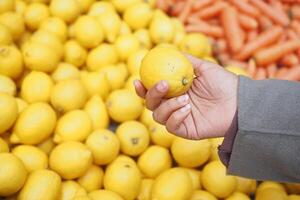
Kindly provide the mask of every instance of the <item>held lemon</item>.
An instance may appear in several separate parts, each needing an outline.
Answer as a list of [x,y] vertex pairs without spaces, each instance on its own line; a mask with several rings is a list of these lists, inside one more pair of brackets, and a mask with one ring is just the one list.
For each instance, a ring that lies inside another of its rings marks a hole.
[[167,81],[169,86],[169,90],[166,97],[171,97],[178,96],[184,93],[188,90],[192,83],[194,75],[193,70],[193,66],[189,61],[182,53],[177,50],[173,48],[167,47],[158,47],[153,49],[146,55],[142,61],[140,72],[141,79],[145,87],[149,89],[157,83],[162,80]]
[[89,196],[91,200],[98,200],[102,199],[109,200],[123,200],[123,199],[118,193],[108,190],[95,190],[88,194],[88,196]]
[[76,67],[80,67],[85,63],[87,56],[87,51],[75,40],[70,40],[66,42],[64,46],[64,61],[71,64],[75,65]]
[[[154,144],[159,145],[163,147],[170,148],[172,144],[173,141],[176,137],[167,131],[166,127],[162,125],[155,122],[149,122],[152,123],[148,126],[150,134],[151,140]],[[153,119],[151,113],[151,119]]]
[[151,6],[147,3],[146,3],[140,2],[142,3],[138,3],[131,6],[126,10],[123,17],[125,22],[134,30],[145,28],[147,28],[152,18],[153,12]]
[[141,188],[139,194],[137,198],[137,200],[150,200],[151,195],[151,191],[154,180],[152,179],[142,179],[141,186]]
[[102,168],[96,165],[92,165],[86,172],[85,174],[78,178],[77,182],[88,192],[89,192],[100,189],[102,186],[102,184],[104,173]]
[[23,60],[21,52],[15,47],[13,46],[9,46],[3,45],[5,46],[0,46],[0,74],[7,76],[13,79],[17,79],[21,74],[23,70]]
[[87,193],[85,189],[79,185],[76,181],[70,180],[71,181],[66,181],[62,182],[61,191],[58,199],[63,200],[73,200],[75,198],[83,196],[87,196]]
[[110,12],[105,12],[96,16],[96,18],[101,25],[104,31],[106,41],[110,43],[113,43],[119,35],[121,27],[121,20],[119,16],[116,12],[112,11],[113,12],[109,11]]
[[12,126],[16,120],[18,115],[18,109],[16,100],[11,95],[4,93],[0,93],[0,134],[3,133],[11,127],[13,127]]
[[203,190],[197,190],[195,191],[194,191],[192,196],[190,200],[200,200],[198,199],[205,200],[218,200],[215,196],[208,192]]
[[26,26],[31,30],[35,30],[38,29],[42,22],[48,18],[50,14],[49,9],[45,4],[41,3],[31,3],[33,4],[29,4],[26,9],[24,14],[24,18]]
[[80,73],[78,69],[73,64],[67,63],[60,63],[57,67],[55,71],[53,72],[51,76],[54,81],[57,82],[68,79],[76,79],[80,78]]
[[53,16],[58,17],[63,20],[67,23],[69,23],[73,21],[80,15],[81,9],[80,4],[75,0],[52,0],[50,4],[50,11],[52,15]]

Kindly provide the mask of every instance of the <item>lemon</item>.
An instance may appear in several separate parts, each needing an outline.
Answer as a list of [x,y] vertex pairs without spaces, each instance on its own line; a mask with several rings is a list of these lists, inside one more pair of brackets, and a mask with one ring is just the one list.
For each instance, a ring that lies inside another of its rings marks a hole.
[[123,198],[118,194],[112,191],[106,190],[97,190],[90,192],[88,196],[89,196],[91,200],[98,200],[102,199],[109,200],[123,200]]
[[73,64],[65,63],[59,63],[59,64],[56,69],[52,74],[51,76],[54,81],[57,82],[68,79],[76,79],[80,78],[80,73],[78,69]]
[[73,21],[80,15],[81,9],[80,4],[76,1],[78,0],[52,0],[50,4],[50,11],[52,15],[53,16],[58,17],[65,21],[67,23],[69,23]]
[[184,33],[186,32],[177,31],[179,32],[176,31],[172,42],[175,46],[179,47],[186,34]]
[[20,38],[25,29],[24,21],[22,16],[21,15],[14,12],[8,11],[10,12],[7,12],[0,14],[0,24],[2,24],[6,26],[9,30],[12,36],[15,41]]
[[129,74],[126,64],[123,62],[119,62],[116,66],[122,73],[123,76],[126,80],[128,78]]
[[203,186],[206,190],[214,195],[219,198],[225,198],[229,196],[235,191],[237,183],[236,177],[226,175],[226,167],[219,161],[213,161],[209,163],[203,168],[201,175],[201,182]]
[[99,95],[100,96],[104,99],[106,99],[110,91],[110,87],[109,82],[106,75],[104,73],[100,72],[91,72],[81,71],[81,78],[82,82],[86,89],[90,97],[95,95]]
[[146,2],[150,5],[151,5],[152,8],[155,8],[157,3],[157,0],[148,0],[144,1]]
[[141,123],[137,121],[126,121],[128,122],[124,122],[120,125],[118,127],[116,130],[116,134],[120,141],[121,147],[121,151],[125,154],[131,156],[136,156],[142,154],[147,148],[149,144],[149,134],[147,128]]
[[117,137],[114,133],[109,130],[105,129],[98,129],[96,130],[90,134],[86,141],[86,146],[89,148],[93,155],[95,165],[96,164],[101,165],[105,165],[111,163],[118,155],[120,148],[120,143]]
[[258,193],[257,194],[255,198],[257,200],[267,200],[271,199],[278,200],[287,200],[288,198],[287,194],[284,192],[275,188],[267,188],[263,190]]
[[194,191],[192,196],[190,200],[217,200],[217,198],[210,193],[206,191],[202,190],[197,190],[195,191]]
[[171,19],[172,23],[174,26],[174,27],[177,32],[185,32],[185,28],[184,25],[178,18],[172,17]]
[[117,63],[118,61],[118,53],[114,45],[104,43],[102,44],[101,44],[97,47],[90,51],[90,52],[87,57],[87,68],[92,71],[95,71],[99,69],[108,65],[112,65]]
[[139,49],[139,50],[135,52],[130,55],[127,61],[127,65],[129,73],[132,74],[139,73],[140,69],[141,63],[146,54],[149,52],[147,49]]
[[18,108],[18,112],[19,114],[28,107],[28,103],[22,99],[20,98],[16,98],[16,100]]
[[15,6],[15,1],[13,0],[2,0],[0,3],[0,14],[3,13],[10,11],[13,11]]
[[184,168],[187,172],[192,182],[192,185],[194,190],[201,189],[201,176],[200,171],[199,171],[195,169],[188,168]]
[[31,172],[42,169],[46,169],[48,165],[48,158],[46,154],[38,148],[34,146],[28,145],[19,145],[12,150],[12,153],[20,159],[21,159],[25,166],[28,172]]
[[48,46],[40,43],[34,42],[30,42],[26,45],[25,45],[23,51],[22,49],[25,65],[28,69],[46,72],[50,72],[54,71],[57,66],[59,62],[59,54]]
[[11,138],[11,142],[14,143],[33,144],[37,144],[41,142],[47,138],[51,135],[55,127],[56,123],[56,115],[53,109],[46,103],[39,102],[37,103],[33,103],[28,106],[19,116],[15,124]]
[[96,16],[96,18],[99,22],[104,30],[105,36],[106,41],[113,43],[119,35],[121,27],[121,20],[118,14],[115,12],[107,11],[109,12],[103,12],[103,13]]
[[69,111],[82,108],[86,102],[87,100],[87,92],[81,81],[76,79],[68,79],[59,82],[55,85],[51,93],[51,98],[50,96],[51,103],[55,109],[59,112],[63,113]]
[[289,195],[287,200],[300,200],[300,195]]
[[0,137],[0,153],[5,153],[9,152],[9,147],[5,140]]
[[[110,117],[117,122],[124,122],[129,120],[133,120],[138,118],[143,110],[143,105],[141,100],[135,93],[125,89],[120,89],[122,90],[116,90],[111,93],[110,94],[107,99],[106,103],[108,111]],[[122,101],[119,100],[122,99]]]
[[149,31],[146,29],[141,29],[137,30],[133,33],[135,37],[139,40],[140,44],[140,45],[142,48],[151,49],[153,44],[152,43],[152,42]]
[[151,7],[149,4],[141,2],[142,3],[137,3],[131,6],[126,10],[125,11],[123,17],[124,21],[134,30],[145,28],[147,28],[152,18],[153,12]]
[[21,96],[26,102],[31,103],[41,101],[47,102],[51,99],[50,98],[51,91],[54,85],[52,80],[50,76],[44,72],[32,71],[25,77],[22,83],[21,90]]
[[59,38],[61,42],[64,42],[66,40],[67,34],[67,27],[64,21],[61,19],[57,17],[50,17],[46,19],[41,23],[40,28],[42,30],[44,30],[54,34]]
[[26,25],[29,29],[34,30],[38,29],[40,25],[43,21],[49,17],[50,13],[48,8],[45,4],[39,3],[31,3],[33,4],[29,4],[26,9],[24,15],[24,20]]
[[175,34],[173,38],[172,43],[176,45],[177,46],[179,46],[185,35],[185,29],[183,24],[179,19],[175,18],[171,18],[172,23],[175,29]]
[[130,164],[126,162],[122,161],[118,161],[118,159],[117,159],[109,165],[106,169],[106,171],[104,175],[104,189],[109,190],[117,193],[125,199],[128,200],[132,200],[136,198],[139,192],[141,183],[141,174],[139,170],[136,165],[137,164]]
[[8,153],[1,153],[0,156],[0,164],[1,168],[0,175],[0,196],[7,196],[11,195],[15,193],[21,189],[26,180],[27,175],[27,171],[22,161],[17,157],[12,154]]
[[58,173],[62,178],[67,179],[72,179],[77,178],[83,175],[91,165],[92,163],[92,154],[86,146],[79,142],[72,141],[68,141],[60,144],[53,149],[50,155],[49,160],[50,168]]
[[[153,112],[150,110],[149,110],[145,107],[142,112],[141,117],[140,115],[139,121],[141,121],[145,126],[149,128],[150,134],[152,131],[152,133],[156,130],[151,131],[153,130],[151,130],[150,125],[155,124],[160,125],[154,121],[153,116]],[[151,133],[150,136],[152,137]],[[171,146],[169,145],[170,146],[165,146],[167,147]],[[154,143],[156,144],[155,141]],[[170,143],[171,145],[171,142]]]
[[235,66],[226,66],[225,69],[237,75],[249,76],[246,71],[246,70],[241,67]]
[[111,1],[118,12],[122,13],[129,8],[129,7],[138,3],[142,1],[140,0],[113,0]]
[[85,111],[79,110],[74,110],[67,113],[60,118],[57,123],[56,130],[55,128],[54,142],[59,143],[67,141],[77,141],[81,142],[85,140],[92,130],[92,122],[89,116]]
[[94,165],[92,165],[86,172],[83,176],[79,177],[77,181],[87,192],[90,192],[101,188],[104,174],[103,170],[101,167]]
[[94,3],[93,3],[88,12],[88,15],[94,16],[98,16],[104,13],[105,12],[115,12],[115,9],[111,2],[107,1],[98,1]]
[[21,36],[17,42],[16,41],[17,45],[21,51],[23,50],[30,41],[33,34],[32,33],[32,32],[26,30]]
[[119,155],[118,155],[116,159],[115,158],[114,163],[120,163],[124,164],[124,163],[133,167],[137,167],[135,160],[132,159],[134,158],[124,155],[125,154],[121,154]]
[[188,174],[184,169],[177,168],[173,168],[168,170],[167,170],[160,174],[155,180],[152,187],[151,195],[151,199],[168,200],[172,199],[173,200],[189,200],[191,196],[193,191],[192,188],[192,183],[190,178]]
[[122,21],[121,24],[120,31],[119,35],[125,35],[133,33],[132,32],[132,31],[129,26],[126,22]]
[[61,190],[60,195],[58,199],[63,200],[73,200],[75,198],[83,196],[87,196],[87,193],[83,187],[82,187],[75,181],[69,180],[71,181],[66,181],[62,182]]
[[87,196],[83,195],[81,196],[77,196],[72,199],[73,200],[92,200]]
[[105,74],[109,83],[110,86],[112,90],[114,90],[122,88],[124,86],[127,76],[127,72],[126,65],[124,69],[122,66],[113,65],[109,65],[109,66],[102,67],[99,71]]
[[50,170],[44,169],[40,170],[38,170],[33,172],[29,175],[27,180],[18,197],[19,200],[27,200],[31,199],[40,200],[53,200],[57,199],[60,191],[61,185],[61,179],[58,174]]
[[244,194],[245,193],[236,192],[234,193],[225,199],[226,200],[250,200],[250,197]]
[[276,182],[270,181],[266,181],[262,182],[262,183],[258,185],[256,192],[257,195],[259,192],[269,188],[273,188],[279,190],[283,192],[286,192],[284,186],[281,184]]
[[135,88],[134,84],[133,84],[135,80],[140,79],[139,73],[134,73],[136,74],[132,74],[127,80],[124,86],[124,89],[127,89],[133,92],[135,92]]
[[88,11],[90,7],[94,4],[95,0],[77,0],[77,1],[79,4],[81,8],[81,12],[85,13],[86,12]]
[[[148,127],[149,129],[151,139],[152,143],[157,144],[155,145],[160,145],[160,146],[168,148],[171,147],[172,143],[175,138],[175,136],[168,132],[165,126],[159,124],[151,121]],[[148,116],[152,118],[152,113],[151,116]]]
[[0,133],[3,133],[11,127],[13,127],[12,126],[16,120],[18,115],[18,109],[16,100],[11,95],[4,93],[0,93]]
[[204,34],[200,33],[188,33],[190,34],[186,34],[180,44],[180,49],[185,52],[197,57],[202,58],[206,56],[210,56],[211,54],[211,46],[208,39]]
[[170,47],[156,47],[147,54],[142,61],[140,72],[141,79],[145,87],[149,89],[157,83],[162,80],[167,81],[169,85],[169,89],[166,97],[171,97],[178,96],[184,93],[188,90],[192,83],[194,75],[193,68],[192,64],[189,61],[182,53],[175,49]]
[[10,94],[8,95],[14,96],[16,93],[16,86],[14,82],[10,77],[3,75],[0,74],[0,92],[3,93]]
[[18,78],[21,74],[23,69],[23,62],[22,55],[18,49],[16,47],[12,46],[7,46],[3,45],[5,46],[0,46],[0,74],[5,75],[9,77],[14,79]]
[[141,188],[139,194],[137,198],[137,200],[150,200],[151,193],[151,189],[154,181],[153,179],[142,179],[141,186]]
[[213,138],[209,139],[209,140],[211,144],[211,154],[210,159],[211,161],[215,160],[219,160],[218,150],[218,146],[221,145],[224,139],[223,137],[218,137],[220,138]]
[[[15,3],[15,7],[14,5],[15,9],[14,8],[15,12],[21,15],[24,15],[27,5],[26,2],[25,2],[22,0],[16,0],[14,1]],[[14,2],[12,1],[9,0],[7,1]]]
[[172,160],[169,152],[166,148],[154,145],[147,148],[145,152],[142,153],[138,160],[138,166],[142,173],[148,178],[154,178],[164,171],[170,168],[172,164]]
[[140,44],[138,39],[132,34],[127,34],[125,35],[120,35],[115,42],[115,44],[117,51],[119,55],[119,57],[122,61],[126,61],[131,54],[136,51],[140,48]]
[[45,140],[36,146],[45,153],[47,154],[47,157],[49,155],[52,150],[55,146],[55,144],[52,137],[49,137],[49,138]]
[[10,45],[13,41],[13,39],[8,28],[5,26],[1,24],[0,25],[0,45]]
[[66,42],[64,46],[64,61],[66,61],[66,62],[74,65],[78,67],[82,66],[85,62],[87,57],[87,51],[81,46],[80,45],[77,41],[73,40],[70,40]]
[[236,177],[237,181],[237,186],[236,190],[237,192],[241,192],[246,194],[249,195],[254,192],[255,192],[257,183],[256,184],[256,180],[249,179],[241,177]]
[[173,25],[171,20],[167,17],[160,16],[158,17],[154,15],[154,16],[150,24],[149,29],[150,36],[153,42],[157,44],[162,43],[171,43],[174,37],[175,29]]

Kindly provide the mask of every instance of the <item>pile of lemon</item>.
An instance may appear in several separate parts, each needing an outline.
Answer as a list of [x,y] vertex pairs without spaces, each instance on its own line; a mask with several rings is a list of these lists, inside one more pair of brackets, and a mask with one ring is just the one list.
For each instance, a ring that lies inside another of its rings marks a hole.
[[[226,176],[226,170],[219,160],[217,154],[217,146],[222,142],[222,138],[197,141],[190,141],[173,136],[162,126],[153,121],[151,112],[145,108],[143,100],[135,94],[132,81],[139,78],[140,62],[150,49],[157,45],[172,46],[195,56],[215,62],[211,55],[211,46],[207,38],[201,34],[186,34],[183,26],[176,18],[170,18],[160,11],[154,8],[155,1],[125,0],[98,1],[94,0],[0,0],[0,196],[10,200],[135,200],[215,200],[220,197],[229,200],[247,200],[256,189],[256,181],[232,176]],[[286,189],[279,183],[266,182],[257,188],[257,199],[287,199]],[[288,185],[289,192],[300,192],[299,185]],[[300,199],[295,195],[289,195],[290,200]],[[112,132],[111,124],[119,124]],[[275,194],[276,198],[269,196]]]

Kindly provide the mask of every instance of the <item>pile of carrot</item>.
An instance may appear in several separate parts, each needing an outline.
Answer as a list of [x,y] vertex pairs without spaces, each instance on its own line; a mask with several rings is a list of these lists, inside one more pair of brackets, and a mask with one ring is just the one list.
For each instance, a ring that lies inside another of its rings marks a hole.
[[178,17],[184,24],[187,32],[200,32],[210,37],[212,41],[214,50],[214,56],[219,60],[222,65],[237,65],[245,68],[249,74],[255,79],[275,78],[289,80],[300,81],[300,0],[157,0],[157,7],[163,10],[170,15]]

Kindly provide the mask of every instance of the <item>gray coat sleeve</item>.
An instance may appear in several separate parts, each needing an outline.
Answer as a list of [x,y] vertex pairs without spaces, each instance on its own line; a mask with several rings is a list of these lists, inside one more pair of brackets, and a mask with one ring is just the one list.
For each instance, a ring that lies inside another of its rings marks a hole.
[[267,80],[255,81],[243,76],[239,77],[238,102],[238,130],[234,142],[229,163],[228,170],[229,174],[244,176],[260,180],[272,180],[286,182],[300,182],[300,83],[276,80]]

